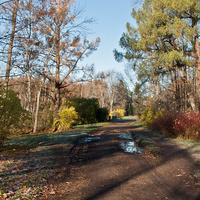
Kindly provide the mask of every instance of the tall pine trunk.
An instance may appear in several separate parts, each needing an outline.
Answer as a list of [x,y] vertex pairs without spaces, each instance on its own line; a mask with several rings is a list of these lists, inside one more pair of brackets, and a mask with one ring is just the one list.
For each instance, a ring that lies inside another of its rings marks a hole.
[[[198,36],[195,36],[195,43],[196,59],[196,63],[197,79],[197,94],[199,100],[200,97],[200,54],[199,45],[199,41]],[[198,109],[200,112],[200,100],[198,103]]]

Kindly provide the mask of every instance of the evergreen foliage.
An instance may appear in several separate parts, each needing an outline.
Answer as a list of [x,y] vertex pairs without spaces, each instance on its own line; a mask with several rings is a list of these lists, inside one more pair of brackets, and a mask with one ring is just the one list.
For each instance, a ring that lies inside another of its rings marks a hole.
[[107,117],[108,113],[107,109],[105,108],[99,108],[99,103],[98,99],[92,98],[91,99],[81,98],[72,97],[72,98],[67,99],[66,105],[69,106],[73,106],[78,114],[78,121],[82,124],[94,123],[98,121],[99,123],[102,119],[102,121],[105,121]]
[[109,114],[109,112],[107,108],[98,108],[96,112],[96,120],[99,122],[103,122],[107,121],[107,118]]
[[[118,62],[125,58],[131,65],[133,70],[135,70],[137,74],[138,84],[138,89],[142,89],[142,86],[147,82],[155,86],[155,88],[163,84],[163,79],[168,78],[167,82],[175,85],[173,90],[175,90],[174,94],[176,97],[177,104],[180,104],[181,109],[185,109],[187,107],[192,107],[193,102],[195,102],[195,110],[200,105],[198,97],[200,94],[200,65],[199,42],[198,38],[199,34],[200,6],[200,2],[197,0],[159,0],[161,1],[153,0],[145,0],[142,7],[137,10],[133,9],[132,16],[137,23],[137,27],[133,27],[130,23],[127,23],[127,32],[123,34],[120,40],[120,46],[123,48],[124,52],[120,52],[114,50],[115,57]],[[194,90],[186,91],[191,84],[193,84]],[[154,94],[158,95],[158,90],[155,89]],[[179,99],[183,99],[181,103]]]
[[8,135],[17,128],[23,128],[21,127],[25,124],[23,122],[28,119],[28,113],[21,107],[20,100],[17,96],[17,95],[14,91],[10,89],[7,92],[3,86],[0,86],[0,145],[1,147],[3,143],[5,139],[6,140]]

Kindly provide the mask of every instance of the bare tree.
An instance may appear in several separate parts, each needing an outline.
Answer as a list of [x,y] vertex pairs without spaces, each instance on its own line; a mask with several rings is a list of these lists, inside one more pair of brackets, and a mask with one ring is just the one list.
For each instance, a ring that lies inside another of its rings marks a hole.
[[50,80],[54,85],[54,103],[57,110],[60,105],[60,97],[61,89],[67,86],[71,75],[78,71],[84,70],[78,67],[78,62],[85,56],[87,56],[95,50],[100,42],[99,38],[92,42],[89,42],[86,37],[82,37],[82,33],[85,29],[85,25],[92,22],[92,19],[86,19],[82,21],[78,19],[82,11],[77,10],[73,8],[74,1],[66,0],[58,0],[52,1],[48,0],[44,1],[40,7],[38,7],[38,11],[41,15],[41,20],[38,26],[40,31],[43,36],[43,42],[45,43],[43,47],[43,53],[44,55],[48,53],[50,48],[52,49],[51,53],[48,58],[48,65],[46,65],[46,78]]
[[13,3],[12,19],[12,31],[10,37],[10,41],[8,49],[7,65],[5,79],[5,85],[8,91],[8,86],[9,82],[10,72],[12,65],[11,66],[12,53],[13,45],[15,34],[16,23],[17,15],[19,0],[15,0]]

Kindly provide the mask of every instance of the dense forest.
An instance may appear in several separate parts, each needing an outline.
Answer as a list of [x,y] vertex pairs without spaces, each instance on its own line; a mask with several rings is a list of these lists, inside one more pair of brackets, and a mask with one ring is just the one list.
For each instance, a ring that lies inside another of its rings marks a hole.
[[[126,79],[114,71],[95,73],[94,65],[80,66],[80,61],[89,56],[98,49],[100,38],[94,38],[93,42],[87,39],[89,25],[93,24],[94,18],[82,18],[84,8],[78,7],[74,0],[11,0],[9,1],[1,1],[0,6],[0,35],[1,86],[0,93],[0,108],[1,116],[0,120],[1,142],[5,139],[9,131],[18,130],[25,132],[45,131],[51,129],[55,131],[61,128],[70,128],[73,123],[89,123],[106,120],[109,114],[117,115],[121,112],[131,115],[135,114],[139,116],[146,126],[152,129],[156,129],[168,134],[181,134],[185,137],[199,139],[200,121],[200,63],[199,36],[200,2],[196,0],[145,0],[140,8],[133,9],[131,14],[138,27],[134,27],[128,22],[126,26],[127,30],[119,40],[122,51],[114,50],[114,54],[116,61],[128,60],[127,75]],[[133,79],[129,76],[133,70],[137,75],[137,80],[134,91],[130,91],[127,83]],[[84,111],[82,104],[87,108],[88,115],[83,115]],[[184,123],[184,127],[179,125]]]

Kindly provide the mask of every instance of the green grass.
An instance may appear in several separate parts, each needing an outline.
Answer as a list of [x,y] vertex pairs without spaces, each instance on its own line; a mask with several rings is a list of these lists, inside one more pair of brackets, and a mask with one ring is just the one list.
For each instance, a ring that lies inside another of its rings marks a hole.
[[133,138],[138,144],[139,146],[147,148],[150,152],[157,154],[159,154],[161,152],[159,147],[157,145],[155,141],[146,137],[139,133],[135,131],[131,131]]
[[126,120],[136,120],[137,118],[137,116],[125,116],[121,119]]
[[181,147],[187,149],[187,150],[190,154],[195,160],[200,161],[200,142],[195,142],[190,140],[186,140],[177,138],[176,139],[172,139],[173,141]]
[[200,170],[195,170],[192,172],[192,176],[197,180],[195,181],[200,182]]
[[[186,140],[177,138],[172,140],[182,148],[187,149],[187,150],[193,159],[194,160],[198,162],[200,162],[200,142],[196,142],[188,140]],[[195,170],[191,172],[191,174],[195,179],[198,182],[200,182],[200,169],[196,170]]]
[[60,132],[56,133],[40,134],[31,135],[23,136],[13,137],[8,140],[4,142],[4,146],[2,146],[6,149],[14,149],[12,148],[19,149],[23,149],[27,150],[37,148],[59,144],[65,145],[70,144],[71,144],[80,137],[84,137],[83,136],[88,134],[97,128],[91,127],[93,128],[82,129],[78,129]]
[[141,121],[140,123],[140,119],[139,121],[137,116],[136,116],[133,118],[137,121],[132,122],[131,125],[132,126],[134,127],[132,128],[139,128],[142,129],[140,128],[145,129],[144,125],[143,125]]
[[190,140],[186,140],[177,138],[172,140],[176,141],[175,142],[181,145],[183,145],[190,148],[193,147],[195,147],[199,152],[200,150],[200,142],[195,142]]
[[95,128],[96,128],[100,127],[109,123],[110,122],[102,122],[98,123],[89,124],[77,125],[73,127],[75,128],[92,128],[90,127]]
[[[177,138],[175,139],[168,136],[165,136],[158,132],[152,131],[151,131],[153,134],[159,137],[162,137],[167,138],[173,142],[174,142],[181,147],[187,150],[191,156],[192,156],[194,160],[200,161],[200,142],[196,142],[188,140]],[[131,124],[133,126],[134,132],[133,130],[134,137],[136,137],[141,146],[142,145],[146,145],[151,151],[151,149],[154,151],[159,151],[156,146],[155,148],[153,142],[151,145],[151,141],[149,144],[149,139],[146,138],[139,133],[141,129],[142,130],[143,130],[147,129],[142,125],[142,123],[138,121],[136,121]],[[137,132],[138,130],[138,134]],[[200,172],[198,173],[200,174]],[[198,176],[200,177],[200,175]]]
[[[86,128],[76,129],[54,133],[16,136],[11,137],[6,141],[4,142],[4,146],[1,150],[0,155],[2,159],[0,165],[1,170],[0,175],[2,178],[0,182],[0,197],[7,191],[15,191],[14,198],[15,199],[19,197],[21,199],[33,199],[33,195],[38,195],[39,192],[43,190],[43,186],[46,185],[46,181],[52,174],[52,167],[55,163],[54,162],[54,147],[60,147],[68,151],[76,140],[87,135],[98,128],[100,125],[94,127],[94,125]],[[29,190],[29,192],[26,191]]]

